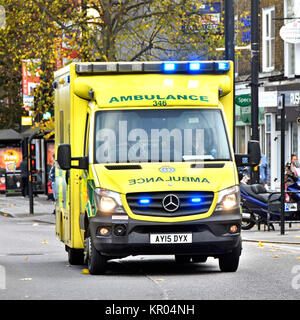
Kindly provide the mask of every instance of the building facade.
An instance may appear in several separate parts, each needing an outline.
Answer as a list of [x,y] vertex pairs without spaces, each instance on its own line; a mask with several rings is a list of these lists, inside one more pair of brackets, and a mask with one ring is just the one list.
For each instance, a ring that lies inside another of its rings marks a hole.
[[[278,108],[278,96],[284,93],[286,106],[285,133],[285,163],[291,160],[291,154],[299,154],[300,124],[300,44],[294,44],[283,40],[280,35],[280,31],[284,25],[296,22],[300,15],[300,0],[260,0],[260,39],[259,94],[259,128],[262,153],[266,154],[270,167],[270,187],[274,189],[279,187],[280,183],[281,161],[281,154],[280,150],[281,140],[280,130],[281,126],[280,112]],[[236,42],[242,49],[237,53],[236,64],[236,97],[247,95],[251,96],[251,22],[250,1],[236,1],[235,9],[236,15],[237,35]],[[249,106],[242,106],[236,105],[236,146],[237,152],[244,152],[247,142],[251,137],[251,110]]]

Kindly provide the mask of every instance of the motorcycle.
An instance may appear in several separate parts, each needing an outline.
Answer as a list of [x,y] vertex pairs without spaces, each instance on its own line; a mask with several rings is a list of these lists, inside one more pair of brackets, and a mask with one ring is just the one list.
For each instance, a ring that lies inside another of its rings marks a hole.
[[[250,230],[255,225],[263,224],[268,226],[268,230],[274,230],[273,222],[280,222],[281,216],[281,194],[277,191],[268,190],[261,184],[249,184],[249,180],[245,174],[245,169],[239,170],[241,195],[242,217],[242,230]],[[292,222],[299,222],[300,218],[300,212],[298,208],[300,209],[300,177],[297,173],[298,170],[288,170],[288,165],[285,177],[286,194],[285,205],[285,221]]]
[[286,183],[285,181],[286,187],[286,191],[289,197],[295,202],[299,202],[300,200],[300,165],[298,161],[297,162],[293,164],[289,164],[289,162],[286,166]]

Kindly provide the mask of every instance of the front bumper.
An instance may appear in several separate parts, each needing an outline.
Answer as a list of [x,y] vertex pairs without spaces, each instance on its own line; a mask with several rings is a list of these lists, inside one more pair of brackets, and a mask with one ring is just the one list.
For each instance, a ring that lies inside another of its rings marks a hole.
[[[114,220],[110,217],[97,216],[90,218],[89,224],[91,235],[94,245],[99,252],[105,256],[118,257],[124,257],[129,255],[166,254],[181,254],[217,256],[230,252],[240,244],[241,240],[240,230],[241,220],[241,215],[239,209],[229,213],[214,213],[208,218],[183,222],[170,223],[162,222],[154,222],[135,220],[128,217],[128,220]],[[150,234],[165,234],[188,233],[192,233],[192,243],[164,244],[150,244]],[[124,235],[115,235],[114,230],[119,225],[126,227],[126,231]],[[102,226],[110,229],[109,235],[101,236],[99,232]],[[233,225],[239,226],[237,232],[231,233],[229,228]]]

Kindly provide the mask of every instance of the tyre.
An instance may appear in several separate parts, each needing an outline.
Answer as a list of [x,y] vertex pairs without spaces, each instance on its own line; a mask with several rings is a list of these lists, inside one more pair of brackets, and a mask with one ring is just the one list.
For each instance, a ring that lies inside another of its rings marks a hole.
[[191,259],[191,256],[183,255],[175,255],[175,259],[176,263],[182,264],[185,263],[189,263]]
[[93,243],[91,236],[88,236],[85,240],[85,246],[84,259],[85,264],[87,264],[90,274],[95,275],[103,274],[106,272],[107,264],[107,259],[99,252],[98,252]]
[[251,221],[242,221],[241,225],[241,229],[244,230],[250,230],[255,224],[255,222]]
[[252,214],[250,214],[250,219],[244,219],[244,218],[242,219],[241,228],[243,230],[249,230],[256,224],[256,220],[254,215]]
[[70,265],[83,265],[84,261],[84,257],[83,250],[81,249],[76,249],[68,247],[67,248],[68,256],[68,260]]
[[241,243],[239,243],[239,244],[236,248],[235,247],[231,253],[225,254],[219,257],[219,267],[222,272],[235,272],[238,268],[240,255],[241,253]]
[[195,263],[205,263],[207,260],[207,256],[198,255],[194,255],[193,257],[192,255],[192,261]]

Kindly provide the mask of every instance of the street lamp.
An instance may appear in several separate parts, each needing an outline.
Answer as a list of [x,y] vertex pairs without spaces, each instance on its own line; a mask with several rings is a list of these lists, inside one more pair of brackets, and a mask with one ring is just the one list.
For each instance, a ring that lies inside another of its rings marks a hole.
[[[252,140],[259,141],[258,120],[258,91],[259,83],[258,79],[259,67],[259,16],[260,0],[251,0],[251,124],[252,132],[251,136]],[[251,183],[259,183],[259,166],[251,168]]]
[[278,97],[278,108],[281,112],[281,216],[281,225],[280,223],[281,229],[281,235],[284,235],[285,231],[285,184],[284,180],[285,174],[285,96],[286,95],[282,94]]
[[[225,60],[230,60],[234,62],[235,60],[235,51],[234,34],[235,30],[234,9],[234,0],[225,0],[225,9],[224,7],[225,16]],[[233,85],[234,94],[233,95],[233,131],[232,135],[233,141],[233,147],[235,151],[235,104],[234,100],[235,96],[235,85]]]

